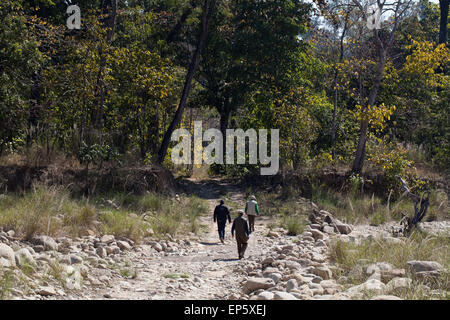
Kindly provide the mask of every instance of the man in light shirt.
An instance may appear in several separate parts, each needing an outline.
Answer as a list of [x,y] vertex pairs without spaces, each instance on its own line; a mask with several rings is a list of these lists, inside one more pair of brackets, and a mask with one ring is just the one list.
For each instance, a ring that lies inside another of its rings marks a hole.
[[254,225],[256,216],[259,215],[258,202],[257,204],[256,197],[253,195],[252,194],[249,201],[247,201],[245,209],[245,213],[247,214],[250,230],[250,232],[254,232]]

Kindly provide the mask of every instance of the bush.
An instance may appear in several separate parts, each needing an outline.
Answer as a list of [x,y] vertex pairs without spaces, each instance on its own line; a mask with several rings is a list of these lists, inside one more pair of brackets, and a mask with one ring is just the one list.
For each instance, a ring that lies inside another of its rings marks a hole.
[[121,210],[112,210],[101,213],[100,220],[102,223],[102,232],[105,234],[112,234],[116,236],[122,236],[133,240],[134,241],[139,241],[144,235],[146,225],[143,220],[138,217],[131,216],[129,211]]
[[300,234],[304,231],[304,228],[306,224],[306,222],[303,216],[297,216],[299,215],[290,216],[286,215],[282,217],[281,222],[281,227],[282,227],[288,231],[288,235],[293,236]]

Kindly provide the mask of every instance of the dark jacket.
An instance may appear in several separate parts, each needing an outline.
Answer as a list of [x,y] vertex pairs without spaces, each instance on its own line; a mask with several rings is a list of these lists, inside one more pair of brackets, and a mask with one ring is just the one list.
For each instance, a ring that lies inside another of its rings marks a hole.
[[215,223],[217,219],[218,222],[226,222],[227,219],[230,224],[231,222],[231,218],[229,208],[224,205],[220,204],[215,208],[214,213],[214,221]]
[[235,230],[236,232],[236,240],[242,243],[247,243],[250,234],[248,226],[247,220],[245,219],[241,216],[238,217],[233,220],[233,223],[231,231],[233,237],[234,235]]

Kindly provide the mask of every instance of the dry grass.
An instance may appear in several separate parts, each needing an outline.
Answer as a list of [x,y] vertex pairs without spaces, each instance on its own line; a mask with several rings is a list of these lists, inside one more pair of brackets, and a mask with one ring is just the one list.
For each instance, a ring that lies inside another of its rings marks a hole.
[[[387,262],[398,268],[407,270],[407,261],[413,260],[436,261],[442,265],[447,271],[450,270],[450,238],[445,236],[431,236],[421,232],[414,232],[404,243],[394,244],[386,242],[383,238],[378,238],[363,241],[358,245],[354,243],[347,243],[339,240],[332,243],[329,252],[329,256],[332,261],[336,263],[334,275],[337,279],[343,276],[347,277],[347,282],[343,285],[354,285],[362,283],[368,279],[368,275],[360,272],[354,272],[361,263],[369,264],[379,262]],[[407,272],[407,276],[413,280],[413,284],[411,288],[401,293],[401,297],[405,299],[438,299],[448,297],[450,289],[450,281],[449,274],[444,272],[442,277],[430,285],[435,291],[431,293],[425,289],[423,282],[418,279],[411,273]]]
[[[372,196],[357,194],[337,192],[323,187],[316,186],[313,190],[313,196],[312,201],[317,204],[320,208],[330,212],[343,221],[354,224],[361,223],[375,225],[380,225],[386,222],[400,220],[403,214],[412,216],[414,213],[414,206],[412,201],[406,197],[402,198],[395,202],[390,201],[388,209],[387,197],[385,200],[373,195]],[[430,204],[427,213],[425,217],[425,221],[444,220],[450,218],[450,208],[448,196],[443,191],[437,190],[432,190],[430,196]]]
[[80,236],[85,234],[87,229],[106,234],[112,234],[129,238],[135,241],[139,241],[144,237],[146,228],[152,227],[158,237],[168,233],[173,235],[180,231],[195,232],[199,231],[198,217],[207,211],[208,207],[205,201],[196,197],[181,196],[177,198],[153,193],[141,196],[132,194],[116,194],[90,199],[72,197],[67,188],[39,185],[23,195],[10,194],[0,195],[0,227],[6,230],[14,230],[17,235],[29,239],[38,234],[44,234],[52,236]]

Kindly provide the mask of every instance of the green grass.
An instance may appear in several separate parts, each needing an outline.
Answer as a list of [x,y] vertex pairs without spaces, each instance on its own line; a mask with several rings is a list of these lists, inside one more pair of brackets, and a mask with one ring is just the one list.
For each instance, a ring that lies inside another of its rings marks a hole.
[[295,215],[284,215],[281,219],[280,223],[281,227],[287,230],[288,231],[288,235],[294,236],[302,233],[307,223],[305,216]]
[[184,274],[186,273],[181,274],[175,273],[170,273],[168,274],[164,274],[163,276],[164,278],[175,279],[184,278],[188,278],[191,276],[188,274]]
[[9,296],[10,292],[14,285],[14,280],[13,271],[0,269],[0,300],[6,300]]

